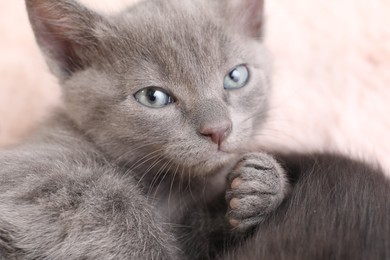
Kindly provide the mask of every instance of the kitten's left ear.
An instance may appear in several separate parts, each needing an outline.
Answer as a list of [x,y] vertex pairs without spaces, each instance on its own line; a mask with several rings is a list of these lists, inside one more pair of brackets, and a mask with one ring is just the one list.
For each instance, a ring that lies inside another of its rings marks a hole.
[[264,13],[264,0],[226,0],[226,14],[232,26],[237,27],[237,29],[247,35],[247,36],[260,39],[263,33]]

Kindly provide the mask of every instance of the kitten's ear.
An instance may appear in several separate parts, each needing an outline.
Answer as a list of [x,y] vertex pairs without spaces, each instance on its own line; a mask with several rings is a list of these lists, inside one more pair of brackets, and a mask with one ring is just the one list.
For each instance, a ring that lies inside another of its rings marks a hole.
[[237,26],[238,30],[246,34],[247,36],[260,39],[262,36],[263,31],[264,15],[264,0],[226,0],[225,5],[227,2],[226,9],[226,14],[233,26]]
[[55,75],[61,79],[65,79],[75,72],[88,66],[90,62],[90,56],[97,42],[93,32],[95,26],[98,20],[103,20],[101,16],[72,0],[26,0],[27,9],[32,27],[34,31],[37,42],[45,55],[50,68]]

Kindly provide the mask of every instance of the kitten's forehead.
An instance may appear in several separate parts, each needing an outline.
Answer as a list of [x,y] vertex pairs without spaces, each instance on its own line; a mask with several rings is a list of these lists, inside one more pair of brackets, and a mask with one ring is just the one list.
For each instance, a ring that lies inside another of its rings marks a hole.
[[200,85],[209,84],[211,79],[218,74],[226,72],[224,67],[231,51],[229,38],[220,24],[215,14],[201,6],[188,5],[189,1],[183,1],[181,5],[176,1],[168,1],[164,3],[160,1],[151,1],[140,6],[133,10],[131,9],[124,15],[116,19],[120,26],[121,38],[129,51],[125,63],[134,72],[144,74],[140,77],[144,81],[150,77],[150,84],[157,80],[174,84],[183,84],[187,86],[186,91],[199,91]]

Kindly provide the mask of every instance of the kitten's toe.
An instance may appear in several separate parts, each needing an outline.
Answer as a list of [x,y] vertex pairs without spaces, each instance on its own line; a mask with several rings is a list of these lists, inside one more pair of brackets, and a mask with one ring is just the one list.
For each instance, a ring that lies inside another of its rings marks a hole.
[[283,170],[271,156],[261,153],[249,154],[243,157],[243,158],[229,176],[229,186],[226,193],[226,199],[229,206],[227,217],[231,226],[236,229],[241,230],[245,230],[262,222],[281,202],[286,194],[287,186],[286,178]]
[[275,206],[280,204],[275,200],[275,196],[269,195],[271,196],[261,195],[256,194],[254,195],[250,195],[244,196],[240,198],[233,197],[230,201],[229,206],[229,211],[227,216],[232,227],[244,230],[251,227],[256,225],[262,222],[265,218],[275,207]]
[[231,198],[229,205],[231,207],[229,208],[234,210],[238,209],[240,202],[238,198],[234,198],[232,200]]
[[239,187],[240,187],[242,183],[242,179],[239,177],[238,177],[234,179],[231,184],[231,189],[234,190],[239,189]]

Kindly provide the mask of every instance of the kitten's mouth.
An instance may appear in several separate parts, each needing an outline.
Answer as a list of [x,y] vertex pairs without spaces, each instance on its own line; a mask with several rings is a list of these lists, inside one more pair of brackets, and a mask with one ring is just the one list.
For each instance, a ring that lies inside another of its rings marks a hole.
[[216,162],[225,160],[230,157],[234,157],[235,155],[234,153],[230,153],[218,150],[218,151],[215,152],[208,155],[207,158],[199,160],[198,163],[203,164],[201,163]]
[[240,154],[218,150],[214,152],[209,154],[207,158],[197,161],[199,162],[195,165],[196,169],[198,167],[206,169],[209,169],[210,171],[214,171],[214,170],[226,167],[226,165],[229,165],[239,160],[240,156]]

